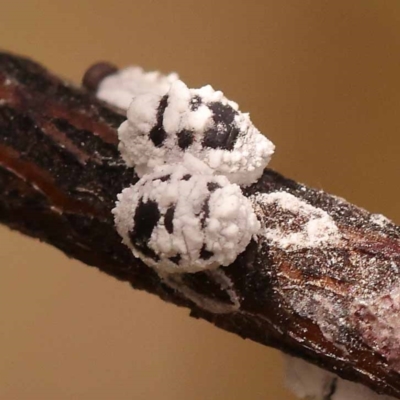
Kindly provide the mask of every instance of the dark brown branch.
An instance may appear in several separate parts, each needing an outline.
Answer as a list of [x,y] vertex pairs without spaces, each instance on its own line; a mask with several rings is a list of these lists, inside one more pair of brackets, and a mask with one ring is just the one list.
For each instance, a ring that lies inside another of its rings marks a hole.
[[[185,274],[173,283],[161,281],[157,274],[133,256],[115,231],[111,210],[118,194],[125,187],[137,181],[134,171],[126,168],[118,153],[116,129],[124,118],[86,92],[62,81],[31,61],[4,53],[0,57],[0,221],[13,228],[51,244],[64,252],[121,280],[130,282],[134,288],[145,290],[173,303],[190,308],[192,316],[205,319],[223,329],[305,359],[348,379],[363,383],[376,391],[400,398],[400,347],[395,340],[396,333],[389,320],[400,308],[396,295],[400,263],[400,229],[392,223],[374,219],[369,213],[328,194],[305,187],[270,170],[266,170],[261,180],[246,191],[246,195],[285,191],[328,213],[338,226],[342,239],[340,245],[327,248],[317,247],[285,251],[267,240],[251,243],[245,252],[230,266],[222,270],[232,285],[228,290],[210,273]],[[305,223],[296,215],[287,215],[275,205],[263,209],[260,216],[267,225],[292,230],[292,225]],[[236,311],[232,307],[232,292],[241,305]],[[388,338],[380,334],[380,328],[387,328]]]

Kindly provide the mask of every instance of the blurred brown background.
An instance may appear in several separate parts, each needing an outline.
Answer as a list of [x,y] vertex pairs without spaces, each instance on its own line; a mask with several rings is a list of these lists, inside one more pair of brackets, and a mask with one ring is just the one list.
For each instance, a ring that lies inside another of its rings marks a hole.
[[[272,167],[293,178],[336,194],[375,212],[382,212],[399,223],[400,67],[400,4],[398,0],[314,0],[222,1],[196,0],[146,1],[78,0],[2,1],[0,12],[0,47],[30,56],[67,78],[79,83],[85,68],[95,61],[105,59],[123,66],[134,64],[167,72],[176,70],[189,85],[194,87],[210,83],[241,104],[241,109],[250,111],[255,124],[275,142],[277,150]],[[0,400],[50,399],[220,400],[224,399],[265,400],[294,399],[283,387],[280,356],[277,352],[219,330],[203,322],[190,319],[187,311],[168,305],[149,295],[132,291],[130,287],[66,257],[58,251],[1,227],[0,256]]]

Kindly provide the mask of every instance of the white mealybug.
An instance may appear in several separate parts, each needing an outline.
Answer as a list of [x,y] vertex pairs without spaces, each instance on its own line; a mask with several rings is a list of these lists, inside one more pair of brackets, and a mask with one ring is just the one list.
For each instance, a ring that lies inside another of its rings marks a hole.
[[254,127],[247,113],[240,113],[237,104],[227,99],[221,91],[215,91],[210,85],[197,89],[190,89],[181,81],[174,81],[166,94],[151,92],[136,96],[131,103],[127,112],[127,119],[118,130],[120,142],[119,147],[121,154],[127,165],[135,167],[137,173],[142,176],[152,171],[155,167],[166,164],[180,163],[185,153],[189,153],[206,163],[217,174],[226,176],[231,183],[247,186],[258,180],[274,152],[274,145]]
[[97,89],[97,97],[123,110],[127,110],[132,99],[140,95],[151,93],[162,96],[167,93],[172,83],[180,79],[175,72],[168,75],[163,75],[157,71],[149,72],[145,72],[142,68],[133,66],[125,68],[105,77],[100,83]]
[[161,273],[192,272],[212,269],[231,264],[241,252],[245,250],[253,235],[257,233],[260,226],[250,201],[243,195],[239,186],[231,183],[223,175],[217,175],[199,160],[187,154],[181,164],[159,166],[152,172],[143,176],[137,184],[123,190],[113,211],[117,229],[126,245],[130,247],[134,255]]
[[127,69],[104,79],[100,84],[97,95],[115,106],[127,109],[127,119],[118,130],[120,152],[127,165],[134,168],[141,179],[135,184],[123,190],[113,210],[117,230],[134,255],[151,267],[168,283],[170,274],[213,270],[221,266],[228,266],[245,250],[252,238],[259,232],[260,228],[251,200],[244,196],[239,185],[249,186],[260,178],[274,151],[274,145],[256,129],[249,119],[249,115],[238,110],[238,105],[208,85],[198,89],[190,89],[174,75],[146,74],[140,69]]

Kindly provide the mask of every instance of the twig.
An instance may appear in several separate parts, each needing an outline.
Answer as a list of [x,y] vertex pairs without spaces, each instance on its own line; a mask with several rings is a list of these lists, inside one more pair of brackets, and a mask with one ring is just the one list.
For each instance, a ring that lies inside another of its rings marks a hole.
[[[340,199],[285,178],[272,170],[266,170],[260,181],[246,190],[244,194],[258,200],[258,215],[266,228],[264,237],[251,243],[232,265],[210,273],[185,274],[165,281],[131,254],[116,232],[111,212],[118,193],[138,179],[133,170],[126,168],[119,155],[116,131],[124,117],[102,103],[86,90],[76,88],[52,75],[40,66],[26,59],[2,52],[0,61],[0,221],[12,228],[51,244],[69,255],[131,284],[134,288],[148,291],[172,303],[190,308],[192,316],[204,319],[223,329],[302,358],[333,372],[343,378],[362,383],[376,391],[400,398],[400,347],[396,340],[400,302],[398,279],[400,264],[400,228],[382,217],[373,215]],[[332,225],[334,237],[328,245],[315,229],[321,223]]]

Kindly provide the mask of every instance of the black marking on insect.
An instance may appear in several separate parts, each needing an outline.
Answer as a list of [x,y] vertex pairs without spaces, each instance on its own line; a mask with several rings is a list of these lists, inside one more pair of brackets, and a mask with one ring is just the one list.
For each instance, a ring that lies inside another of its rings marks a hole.
[[177,133],[178,141],[178,146],[183,150],[187,149],[193,143],[194,139],[194,132],[186,129],[183,129],[183,130]]
[[163,124],[163,119],[165,110],[168,105],[168,94],[162,97],[157,110],[156,120],[156,124],[151,130],[149,134],[150,138],[156,147],[161,147],[167,135],[164,129]]
[[178,254],[174,256],[169,258],[169,260],[176,264],[179,264],[181,259],[182,258],[180,254]]
[[192,112],[193,111],[197,111],[198,109],[202,103],[201,97],[197,95],[196,95],[194,96],[193,96],[190,102],[189,106]]
[[208,260],[210,258],[215,254],[205,248],[207,247],[206,246],[205,243],[200,251],[200,258],[204,260]]
[[202,229],[204,229],[206,225],[206,221],[209,216],[210,211],[209,204],[210,196],[208,196],[205,200],[202,207],[202,214],[200,222],[201,224]]
[[230,151],[232,150],[241,131],[235,125],[235,117],[239,113],[229,105],[225,105],[219,102],[214,102],[207,105],[213,113],[212,119],[213,117],[214,126],[207,130],[204,135],[203,146],[215,149],[221,149]]
[[221,102],[213,102],[209,104],[208,105],[208,106],[213,113],[213,119],[216,124],[221,123],[223,123],[229,125],[233,123],[235,118],[238,113],[237,111],[233,109],[230,105],[226,104],[222,104]]
[[169,173],[168,175],[167,175],[160,177],[155,178],[154,181],[159,180],[163,182],[165,182],[169,180],[170,180],[171,176]]
[[212,193],[213,192],[216,190],[221,188],[221,185],[217,184],[219,183],[213,182],[208,182],[207,185],[208,190]]
[[187,181],[191,179],[192,175],[190,174],[186,174],[182,177],[182,181],[183,180]]
[[174,206],[170,206],[164,216],[164,224],[166,229],[168,233],[172,234],[173,232],[173,220],[175,211],[175,207]]
[[158,222],[161,215],[156,201],[149,200],[145,203],[141,200],[135,211],[134,220],[134,229],[128,234],[133,245],[146,256],[158,261],[160,259],[155,252],[148,246],[148,242],[154,229]]

